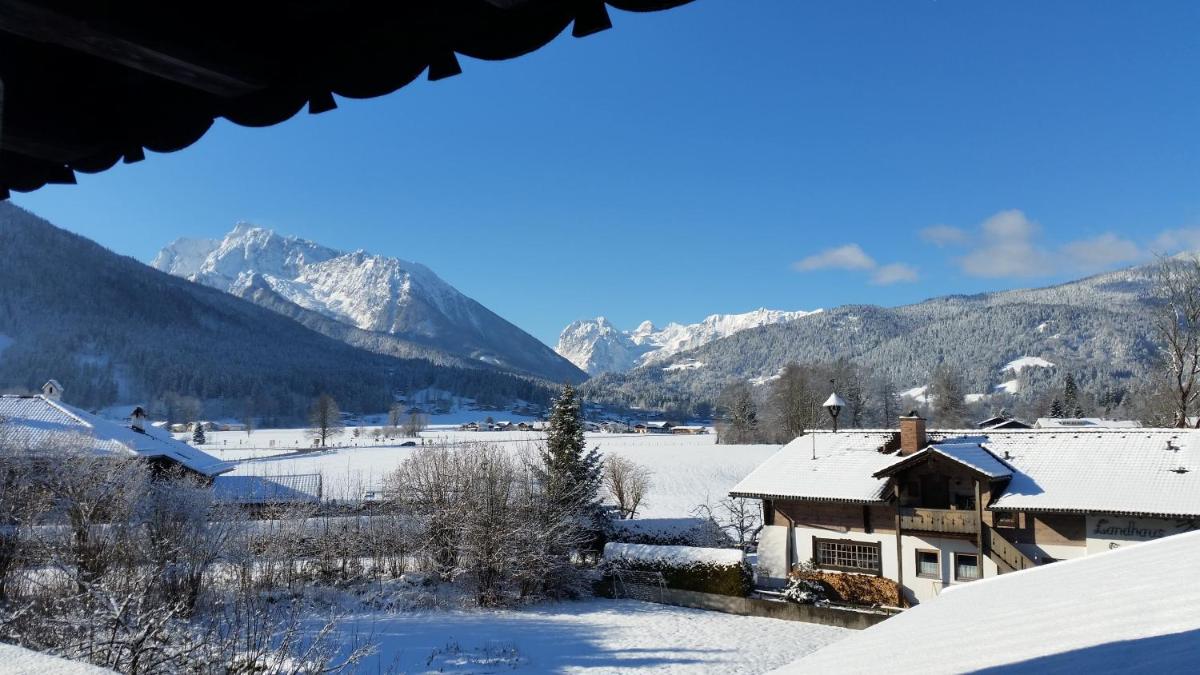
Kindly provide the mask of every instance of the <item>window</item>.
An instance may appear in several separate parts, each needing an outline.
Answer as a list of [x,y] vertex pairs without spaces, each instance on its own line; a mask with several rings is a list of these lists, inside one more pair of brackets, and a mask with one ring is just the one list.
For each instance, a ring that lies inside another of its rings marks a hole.
[[917,576],[927,578],[941,579],[941,575],[939,553],[935,550],[918,550],[916,553],[916,564]]
[[858,542],[846,540],[813,539],[814,559],[818,567],[835,570],[867,573],[877,575],[881,574],[881,545],[877,543]]
[[965,581],[974,580],[980,578],[980,573],[978,556],[975,554],[955,553],[955,579],[958,581]]
[[1017,527],[1017,512],[1008,512],[998,511],[994,513],[994,527],[1006,527],[1013,528]]

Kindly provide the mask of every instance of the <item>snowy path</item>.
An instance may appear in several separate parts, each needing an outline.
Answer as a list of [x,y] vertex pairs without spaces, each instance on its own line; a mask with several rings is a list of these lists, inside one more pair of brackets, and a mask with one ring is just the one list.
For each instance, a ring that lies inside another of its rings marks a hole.
[[634,601],[633,600],[594,600],[549,604],[521,611],[463,611],[389,615],[377,613],[346,618],[343,630],[357,631],[359,638],[380,643],[379,653],[360,665],[360,672],[439,672],[472,673],[499,672],[538,673],[552,672],[596,674],[641,671],[660,673],[763,673],[853,633],[847,629],[773,619],[746,617]]

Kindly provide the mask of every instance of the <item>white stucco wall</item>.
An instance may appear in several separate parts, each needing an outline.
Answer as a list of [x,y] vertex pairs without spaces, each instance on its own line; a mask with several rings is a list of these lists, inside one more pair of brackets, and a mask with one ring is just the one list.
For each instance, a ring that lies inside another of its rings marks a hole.
[[[903,587],[911,603],[935,598],[946,586],[963,582],[953,581],[953,552],[976,553],[977,549],[972,541],[956,538],[927,538],[905,535],[901,539],[903,563]],[[813,558],[813,538],[844,540],[880,544],[881,575],[895,581],[899,574],[894,533],[841,532],[815,528],[796,527],[793,532],[794,555],[793,562],[807,562]],[[787,570],[786,562],[787,526],[766,526],[760,536],[757,571],[759,584],[768,587],[785,586]],[[942,576],[937,579],[916,576],[916,553],[917,549],[938,550]],[[995,576],[998,572],[993,562],[986,558],[981,562],[983,577]]]

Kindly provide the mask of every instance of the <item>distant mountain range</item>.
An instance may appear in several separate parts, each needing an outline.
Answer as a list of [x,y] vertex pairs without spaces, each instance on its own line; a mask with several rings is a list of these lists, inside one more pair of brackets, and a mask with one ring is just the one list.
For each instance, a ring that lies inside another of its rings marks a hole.
[[624,405],[660,406],[663,401],[713,401],[726,382],[743,378],[759,384],[769,383],[786,363],[830,363],[842,357],[860,365],[872,376],[889,378],[901,391],[917,392],[930,383],[930,375],[941,362],[960,369],[974,397],[998,392],[1032,396],[1071,372],[1082,388],[1117,385],[1148,374],[1156,359],[1147,313],[1152,303],[1152,267],[1144,265],[1045,288],[941,297],[906,306],[890,308],[868,305],[843,306],[791,320],[745,329],[655,361],[641,363],[627,372],[612,372],[590,379],[583,391],[594,400]]
[[570,323],[562,332],[556,347],[557,352],[590,375],[614,372],[625,372],[640,366],[661,362],[672,356],[747,329],[797,320],[821,311],[789,311],[763,309],[741,314],[713,314],[698,323],[688,324],[671,323],[660,329],[647,320],[631,331],[620,331],[604,317]]
[[[389,334],[361,329],[284,300],[274,287],[330,306],[330,313],[390,328],[404,325],[405,317],[424,316],[429,336],[450,342],[451,319],[479,323],[461,342],[492,332],[523,345],[523,334],[466,299],[436,285],[436,277],[416,266],[407,275],[387,261],[370,262],[354,253],[349,260],[364,260],[362,274],[406,283],[410,297],[425,296],[428,306],[413,301],[409,315],[394,306],[377,311],[349,296],[338,306],[337,295],[355,288],[323,277],[318,261],[334,264],[347,259],[319,247],[244,227],[235,231],[244,245],[213,248],[210,242],[180,244],[159,259],[162,265],[228,281],[242,280],[238,290],[255,302],[160,272],[59,228],[5,201],[0,204],[0,390],[35,390],[50,377],[64,383],[66,401],[93,408],[131,400],[162,407],[174,396],[191,396],[206,402],[206,414],[240,416],[249,411],[266,419],[298,420],[318,393],[332,393],[346,411],[369,412],[385,411],[395,394],[432,388],[496,404],[521,400],[545,403],[553,388],[544,380],[505,371],[481,357],[493,353],[482,347],[468,360],[418,342],[389,342]],[[513,349],[511,357],[516,363],[562,365],[550,373],[584,376],[539,342],[527,355]],[[300,269],[291,288],[280,275],[269,284],[263,275],[232,273],[241,268],[236,256],[243,254],[276,275]],[[497,348],[497,361],[511,356]],[[392,296],[374,297],[381,306]]]
[[241,222],[221,240],[180,239],[163,248],[151,264],[156,269],[242,297],[301,322],[315,330],[358,347],[392,355],[475,362],[556,382],[584,380],[585,374],[536,339],[452,287],[423,264],[358,251],[347,253]]

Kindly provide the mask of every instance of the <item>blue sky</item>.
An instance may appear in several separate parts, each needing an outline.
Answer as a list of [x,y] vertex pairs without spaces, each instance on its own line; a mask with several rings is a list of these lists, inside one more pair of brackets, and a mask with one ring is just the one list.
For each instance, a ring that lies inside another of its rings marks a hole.
[[662,323],[757,308],[806,309],[862,302],[895,305],[943,294],[1039,285],[1138,261],[1157,250],[1200,246],[1200,3],[701,0],[671,11],[639,15],[611,11],[615,29],[580,40],[564,34],[546,48],[516,60],[492,63],[461,59],[464,74],[438,83],[419,81],[390,96],[362,101],[339,99],[339,110],[256,130],[221,122],[189,149],[24,195],[12,201],[118,252],[148,261],[159,247],[178,236],[220,236],[241,219],[345,249],[359,248],[425,263],[458,288],[551,345],[567,321],[602,315],[629,329],[645,318]]

